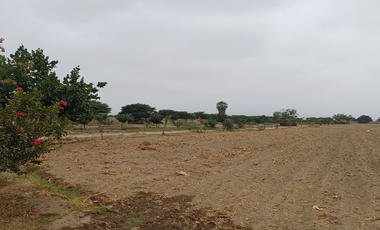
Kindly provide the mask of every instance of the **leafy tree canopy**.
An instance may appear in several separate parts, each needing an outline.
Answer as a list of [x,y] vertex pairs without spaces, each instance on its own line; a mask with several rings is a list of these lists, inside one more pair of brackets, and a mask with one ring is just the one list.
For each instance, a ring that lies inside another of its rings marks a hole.
[[171,119],[174,120],[180,119],[179,118],[180,116],[177,112],[177,111],[166,109],[164,110],[159,110],[158,113],[163,117],[171,116]]
[[334,114],[336,115],[332,115],[334,116],[332,117],[335,122],[341,122],[350,123],[353,118],[351,115],[341,114]]
[[[155,124],[156,124],[156,125],[161,123],[163,119],[163,115],[162,117],[159,113],[155,113],[151,115],[150,114],[149,121],[150,121]],[[169,117],[171,116],[166,116]]]
[[297,110],[293,109],[285,109],[287,110],[282,109],[279,111],[277,111],[273,113],[273,116],[274,120],[284,122],[290,122],[288,123],[295,121],[298,117],[298,115]]
[[105,114],[103,113],[108,114],[110,113],[112,109],[108,106],[108,104],[97,101],[91,100],[89,103],[89,105],[93,113],[94,114],[96,115]]
[[227,119],[228,116],[225,114],[216,114],[212,117],[218,122],[222,122],[226,119]]
[[81,124],[83,124],[83,128],[85,129],[85,126],[93,120],[94,116],[92,113],[83,113],[79,115],[77,119],[77,121]]
[[130,123],[134,122],[134,118],[131,115],[127,114],[118,114],[116,117],[117,120],[122,123],[126,123],[126,122]]
[[14,87],[21,87],[26,93],[31,92],[33,88],[39,89],[43,95],[41,101],[44,106],[49,106],[61,100],[67,102],[67,108],[61,111],[61,115],[65,115],[71,120],[76,121],[79,115],[90,111],[89,100],[99,99],[98,93],[98,89],[103,87],[108,83],[104,82],[98,82],[96,86],[92,83],[85,83],[84,78],[80,76],[80,70],[79,66],[74,68],[61,82],[54,71],[59,61],[50,61],[48,56],[45,56],[42,49],[38,49],[34,51],[29,52],[24,46],[20,46],[16,52],[7,59],[2,55],[0,59],[0,105],[4,107],[7,100],[12,98]]
[[133,117],[135,121],[139,121],[143,118],[149,118],[156,110],[155,108],[150,106],[146,104],[137,103],[135,104],[127,105],[123,107],[122,108],[120,114],[128,114],[132,116]]
[[190,113],[186,111],[176,111],[176,113],[179,117],[179,119],[195,119],[195,117],[193,113]]
[[358,116],[357,121],[360,123],[368,123],[373,121],[372,118],[367,115],[363,115],[359,117]]
[[208,119],[210,115],[205,113],[206,112],[194,112],[195,118],[196,119],[200,118],[203,119]]

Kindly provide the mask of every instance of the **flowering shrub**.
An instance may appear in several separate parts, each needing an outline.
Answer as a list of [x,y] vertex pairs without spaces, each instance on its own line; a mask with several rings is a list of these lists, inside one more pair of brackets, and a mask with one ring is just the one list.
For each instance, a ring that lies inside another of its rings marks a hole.
[[42,94],[36,89],[28,93],[24,93],[22,89],[18,87],[15,90],[12,100],[8,100],[8,102],[4,108],[0,107],[0,172],[9,170],[16,172],[20,171],[19,166],[29,162],[39,164],[40,162],[38,159],[41,155],[59,147],[58,140],[65,134],[65,128],[67,123],[66,119],[59,116],[60,106],[63,110],[66,103],[58,102],[49,107],[42,106],[41,101]]

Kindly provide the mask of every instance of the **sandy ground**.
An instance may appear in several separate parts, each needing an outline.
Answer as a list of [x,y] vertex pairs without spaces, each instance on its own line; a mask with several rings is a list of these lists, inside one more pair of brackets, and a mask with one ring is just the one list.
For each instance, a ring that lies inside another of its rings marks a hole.
[[195,196],[191,204],[196,208],[211,207],[228,212],[235,224],[256,229],[380,229],[380,124],[362,125],[355,124],[300,128],[288,128],[276,130],[195,133],[188,132],[157,135],[106,136],[104,140],[91,138],[67,140],[62,150],[44,155],[42,167],[49,173],[67,182],[105,195],[112,199],[121,200],[131,196],[137,191],[153,192],[168,197],[180,195]]

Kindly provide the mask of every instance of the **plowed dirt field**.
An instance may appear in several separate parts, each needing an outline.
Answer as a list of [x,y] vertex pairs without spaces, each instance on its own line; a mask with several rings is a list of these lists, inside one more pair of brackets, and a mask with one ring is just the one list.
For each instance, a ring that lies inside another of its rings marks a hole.
[[[315,127],[289,128],[275,130],[191,133],[179,133],[158,135],[105,136],[104,141],[98,138],[76,139],[68,139],[62,150],[44,155],[42,166],[48,173],[69,183],[100,194],[115,202],[124,203],[142,192],[156,194],[152,199],[158,205],[165,205],[165,200],[175,197],[191,197],[186,204],[189,210],[209,208],[217,212],[224,212],[238,227],[256,229],[380,229],[380,124],[365,125],[353,124]],[[186,225],[181,229],[198,229],[197,219],[202,217],[193,216],[193,223],[187,219]],[[217,215],[212,229],[219,227],[223,229],[223,223],[217,223]],[[142,229],[149,229],[148,225],[141,223]],[[156,218],[160,220],[160,214],[156,213]]]

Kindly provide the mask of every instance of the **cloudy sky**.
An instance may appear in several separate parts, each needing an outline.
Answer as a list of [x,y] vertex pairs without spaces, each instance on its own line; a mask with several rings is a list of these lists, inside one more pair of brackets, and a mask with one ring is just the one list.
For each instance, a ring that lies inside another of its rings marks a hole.
[[41,48],[50,59],[59,61],[56,72],[62,78],[78,65],[86,82],[107,81],[108,85],[99,92],[102,101],[112,107],[112,113],[117,114],[123,106],[139,102],[161,109],[171,109],[179,111],[217,113],[215,106],[218,101],[228,102],[228,115],[271,115],[280,109],[295,108],[301,117],[319,116],[331,116],[337,113],[344,113],[357,117],[364,114],[376,119],[380,116],[380,13],[380,1],[374,0],[185,0],[69,0],[63,1],[39,0],[1,0],[0,35],[3,39],[7,57],[22,44],[30,50]]

